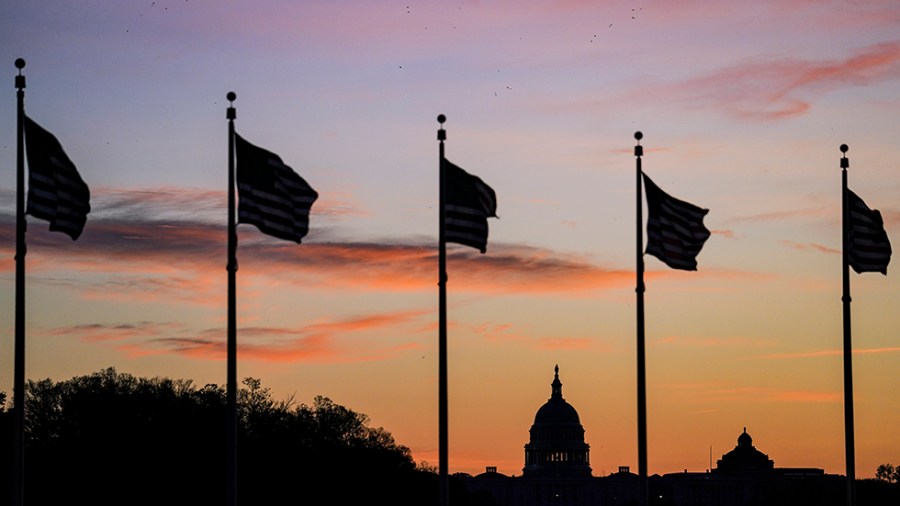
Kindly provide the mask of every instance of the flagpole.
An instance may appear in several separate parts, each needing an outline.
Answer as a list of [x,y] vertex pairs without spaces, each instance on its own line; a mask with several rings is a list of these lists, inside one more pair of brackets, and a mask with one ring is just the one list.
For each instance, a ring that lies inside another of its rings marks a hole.
[[636,252],[636,267],[637,277],[636,281],[637,339],[637,398],[638,444],[639,498],[640,506],[646,506],[649,500],[647,454],[646,388],[645,371],[645,338],[644,315],[644,297],[645,287],[644,283],[642,198],[642,175],[641,158],[643,154],[643,150],[640,144],[643,134],[639,131],[634,134],[637,143],[634,149],[636,160],[636,239],[637,243]]
[[437,138],[439,142],[439,290],[439,506],[445,506],[449,504],[448,445],[448,388],[446,286],[447,281],[446,266],[445,207],[445,192],[444,143],[446,135],[443,125],[446,120],[445,115],[441,114],[437,117],[440,127],[437,133]]
[[840,165],[842,170],[842,259],[843,293],[842,297],[843,307],[843,353],[845,449],[847,484],[847,505],[852,506],[856,505],[855,488],[855,456],[852,371],[851,314],[850,306],[851,302],[849,267],[849,227],[850,223],[848,193],[848,176],[849,160],[846,155],[849,148],[845,143],[839,147],[842,154]]
[[15,86],[17,90],[17,187],[16,210],[16,285],[15,302],[16,306],[15,321],[14,393],[13,405],[15,409],[15,448],[13,505],[20,506],[24,503],[24,437],[25,415],[25,259],[26,251],[25,236],[26,228],[25,209],[24,126],[24,99],[25,77],[21,73],[26,63],[24,59],[20,58],[14,62],[19,73],[15,78]]
[[237,505],[237,409],[236,405],[237,391],[236,350],[236,277],[237,265],[236,252],[237,244],[235,212],[235,184],[234,121],[236,117],[236,111],[232,104],[237,95],[233,92],[229,92],[226,97],[229,102],[226,116],[228,121],[228,255],[227,262],[228,282],[227,351],[227,375],[226,398],[227,409],[226,434],[226,505],[231,506]]

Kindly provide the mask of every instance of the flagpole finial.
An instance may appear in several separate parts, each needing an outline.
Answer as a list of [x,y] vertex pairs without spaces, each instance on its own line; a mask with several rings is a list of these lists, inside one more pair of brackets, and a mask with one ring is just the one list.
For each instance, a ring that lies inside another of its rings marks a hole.
[[643,136],[642,132],[638,131],[636,133],[635,131],[634,137],[639,143]]
[[19,72],[15,77],[15,86],[19,91],[24,93],[25,83],[25,76],[22,75],[22,70],[26,64],[25,60],[23,58],[19,58],[15,60],[15,65]]
[[226,98],[230,103],[227,110],[226,119],[231,120],[236,119],[236,111],[234,107],[233,108],[233,103],[236,99],[236,93],[232,91],[227,93]]
[[446,122],[446,116],[443,114],[439,114],[437,117],[437,121],[442,125]]
[[444,114],[440,114],[437,116],[437,120],[440,124],[440,128],[438,131],[438,140],[442,142],[446,139],[446,133],[443,127],[443,125],[446,120],[446,116]]
[[638,131],[634,133],[634,138],[636,139],[637,143],[634,150],[634,154],[637,158],[643,156],[643,150],[641,144],[640,146],[640,141],[643,137],[642,132]]
[[849,160],[846,155],[846,154],[849,149],[848,145],[846,144],[841,144],[840,148],[839,148],[843,155],[841,159],[841,169],[845,169],[849,168]]

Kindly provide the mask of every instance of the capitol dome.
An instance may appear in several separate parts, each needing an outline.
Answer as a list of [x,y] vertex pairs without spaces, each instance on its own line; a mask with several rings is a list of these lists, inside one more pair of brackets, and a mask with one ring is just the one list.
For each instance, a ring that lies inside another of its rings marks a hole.
[[525,445],[525,466],[522,473],[529,476],[590,476],[591,472],[589,461],[589,445],[584,442],[584,429],[580,422],[577,410],[562,397],[562,384],[559,379],[559,367],[555,366],[555,378],[551,384],[551,398],[538,409],[530,433],[530,442]]

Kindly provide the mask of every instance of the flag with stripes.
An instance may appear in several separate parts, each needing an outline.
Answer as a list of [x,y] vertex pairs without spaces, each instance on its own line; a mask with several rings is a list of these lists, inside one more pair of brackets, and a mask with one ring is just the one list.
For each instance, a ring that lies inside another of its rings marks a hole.
[[27,214],[48,221],[50,230],[63,232],[75,240],[81,235],[90,209],[90,190],[54,135],[25,115],[24,124],[26,144],[26,152],[29,169],[29,186],[27,198]]
[[690,270],[697,270],[696,258],[711,233],[703,224],[703,218],[709,211],[670,196],[653,183],[645,173],[643,179],[645,183],[648,212],[646,253],[655,256],[673,269]]
[[858,273],[867,272],[880,272],[886,275],[892,251],[890,243],[884,227],[883,220],[880,212],[869,208],[862,199],[852,191],[848,189],[849,224],[848,222],[849,248],[848,254],[850,266]]
[[478,249],[484,254],[486,250],[488,231],[487,217],[497,217],[496,212],[497,201],[494,190],[478,177],[468,173],[444,158],[445,210],[445,237],[446,241],[462,244]]
[[253,145],[235,133],[236,147],[236,179],[239,197],[238,210],[238,222],[255,225],[261,232],[275,237],[300,243],[308,231],[310,208],[318,196],[316,191],[290,167],[284,164],[278,155]]

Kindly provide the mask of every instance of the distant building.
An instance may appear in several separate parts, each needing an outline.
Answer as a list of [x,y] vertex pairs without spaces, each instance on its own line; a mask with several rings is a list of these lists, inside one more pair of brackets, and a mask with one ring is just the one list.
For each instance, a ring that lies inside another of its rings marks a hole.
[[717,463],[716,472],[723,473],[754,474],[771,472],[774,468],[774,462],[752,445],[752,438],[746,431],[746,427],[744,427],[744,431],[738,438],[738,444],[733,450],[725,454]]
[[[484,473],[464,479],[466,486],[471,492],[487,491],[500,506],[576,506],[587,505],[612,506],[637,504],[638,478],[627,466],[620,466],[617,472],[604,477],[593,477],[590,465],[590,445],[585,442],[585,432],[575,408],[564,399],[558,365],[555,369],[550,399],[538,409],[529,433],[529,442],[524,445],[525,461],[522,476],[506,476],[490,465]],[[826,506],[843,504],[845,485],[844,476],[825,474],[824,470],[813,468],[775,468],[773,460],[753,446],[753,440],[745,429],[737,438],[737,446],[717,461],[716,468],[705,472],[686,472],[651,476],[649,480],[651,504],[678,506],[774,506],[804,504]]]
[[559,379],[559,369],[556,365],[554,379],[551,385],[551,397],[537,412],[530,432],[530,441],[525,446],[525,466],[522,473],[528,477],[582,477],[591,476],[591,469],[589,463],[589,445],[584,442],[584,430],[576,410],[562,397],[562,384]]

